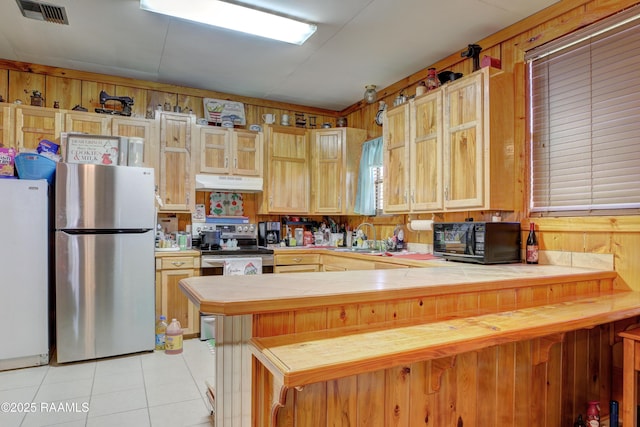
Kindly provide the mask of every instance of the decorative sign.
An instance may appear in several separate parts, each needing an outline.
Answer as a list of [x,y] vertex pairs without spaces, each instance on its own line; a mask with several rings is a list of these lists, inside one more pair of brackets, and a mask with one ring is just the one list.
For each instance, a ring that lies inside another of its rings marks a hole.
[[115,136],[94,135],[80,134],[69,134],[67,137],[67,145],[65,162],[69,163],[88,164],[118,165],[120,162],[121,137]]
[[210,195],[210,214],[213,216],[244,216],[243,198],[241,193],[217,192],[212,192]]
[[230,123],[234,125],[238,125],[242,126],[246,125],[246,121],[244,108],[244,104],[239,102],[209,98],[203,98],[205,117],[209,123],[220,124]]

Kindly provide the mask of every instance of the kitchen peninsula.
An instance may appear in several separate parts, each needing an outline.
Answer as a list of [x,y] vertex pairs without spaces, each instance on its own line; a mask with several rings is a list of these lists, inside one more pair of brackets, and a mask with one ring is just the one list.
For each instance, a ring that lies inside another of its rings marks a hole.
[[[216,353],[216,425],[229,425],[233,417],[242,415],[242,425],[314,426],[319,425],[421,425],[520,425],[535,419],[546,419],[546,425],[567,425],[589,400],[609,401],[612,397],[611,368],[612,347],[619,342],[615,334],[635,322],[640,312],[640,293],[613,288],[616,272],[549,265],[532,266],[519,264],[488,266],[447,263],[440,267],[276,275],[186,278],[180,281],[180,288],[202,312],[218,314]],[[242,402],[252,401],[250,410]]]

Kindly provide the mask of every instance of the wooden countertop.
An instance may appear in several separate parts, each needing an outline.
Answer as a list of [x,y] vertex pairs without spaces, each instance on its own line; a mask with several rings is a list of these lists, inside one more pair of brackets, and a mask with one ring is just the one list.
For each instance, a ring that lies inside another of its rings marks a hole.
[[254,276],[213,276],[193,277],[180,280],[179,287],[202,312],[229,315],[250,314],[340,304],[377,302],[400,298],[407,298],[450,293],[473,292],[483,290],[524,287],[534,285],[560,283],[564,281],[580,280],[612,279],[617,276],[616,272],[562,266],[544,265],[509,264],[488,266],[459,263],[446,263],[442,267],[332,272],[283,274],[270,274]]
[[256,338],[252,338],[252,352],[277,378],[276,382],[288,387],[295,387],[383,369],[477,350],[494,345],[543,337],[549,342],[561,341],[562,337],[553,335],[640,315],[640,292],[620,291],[609,291],[594,297],[581,298],[577,296],[568,301],[496,313],[410,325],[395,325],[390,328],[362,330],[354,328],[349,331],[338,329]]

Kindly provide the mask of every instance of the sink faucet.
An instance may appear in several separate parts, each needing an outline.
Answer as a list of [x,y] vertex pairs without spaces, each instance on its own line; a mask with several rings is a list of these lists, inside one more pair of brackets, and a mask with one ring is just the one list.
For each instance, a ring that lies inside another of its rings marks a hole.
[[[375,248],[376,242],[376,234],[374,225],[372,223],[362,222],[356,229],[356,237],[358,233],[364,226],[367,226],[371,228],[373,237],[373,245],[374,247],[370,249],[377,249]],[[369,235],[366,235],[367,237],[366,241],[368,242],[369,240]]]

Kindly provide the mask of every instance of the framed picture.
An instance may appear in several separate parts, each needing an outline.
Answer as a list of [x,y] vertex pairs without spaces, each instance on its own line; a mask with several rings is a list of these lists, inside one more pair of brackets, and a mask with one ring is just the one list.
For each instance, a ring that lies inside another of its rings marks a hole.
[[244,103],[210,98],[203,98],[205,118],[209,123],[220,124],[229,124],[242,126],[246,125]]

